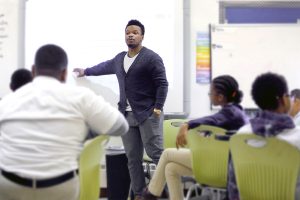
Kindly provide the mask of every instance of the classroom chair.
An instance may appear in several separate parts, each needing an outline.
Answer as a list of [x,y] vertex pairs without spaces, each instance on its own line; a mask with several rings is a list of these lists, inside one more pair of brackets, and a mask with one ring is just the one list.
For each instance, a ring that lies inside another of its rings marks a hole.
[[164,141],[163,146],[164,144],[164,149],[169,148],[176,148],[176,140],[177,134],[179,131],[181,125],[185,122],[187,122],[187,119],[167,119],[169,120],[164,120],[163,125],[163,135]]
[[88,141],[83,150],[81,153],[79,160],[79,167],[80,189],[80,200],[98,200],[100,195],[100,181],[99,177],[100,173],[100,161],[104,154],[104,147],[107,142],[109,137],[105,135],[100,135],[90,141]]
[[227,177],[229,153],[229,144],[228,140],[220,140],[216,139],[216,136],[225,136],[226,130],[218,127],[206,125],[202,125],[198,127],[189,130],[188,137],[188,146],[191,152],[192,158],[192,165],[193,173],[197,183],[189,188],[188,192],[185,199],[190,199],[193,189],[198,196],[198,187],[203,191],[208,191],[209,196],[213,199],[221,199],[222,193],[225,197],[226,188],[227,184]]
[[296,184],[298,178],[300,162],[300,154],[297,148],[282,140],[280,140],[274,137],[265,138],[252,134],[240,134],[232,137],[230,141],[230,146],[232,158],[237,184],[239,191],[240,198],[244,200],[264,200],[268,199],[273,200],[290,200],[295,199]]

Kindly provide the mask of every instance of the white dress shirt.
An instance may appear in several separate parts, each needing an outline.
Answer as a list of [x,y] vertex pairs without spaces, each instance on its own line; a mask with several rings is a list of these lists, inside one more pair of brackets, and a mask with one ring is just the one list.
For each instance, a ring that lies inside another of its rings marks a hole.
[[0,168],[7,171],[15,173],[21,176],[33,178],[46,178],[56,176],[78,168],[78,159],[89,128],[98,134],[107,133],[113,128],[114,124],[121,117],[121,122],[128,126],[126,121],[122,114],[115,108],[105,101],[102,97],[95,94],[90,90],[86,88],[64,84],[53,78],[42,76],[38,76],[30,83],[24,86],[15,92],[8,95],[0,101],[0,133],[2,140],[0,147]]

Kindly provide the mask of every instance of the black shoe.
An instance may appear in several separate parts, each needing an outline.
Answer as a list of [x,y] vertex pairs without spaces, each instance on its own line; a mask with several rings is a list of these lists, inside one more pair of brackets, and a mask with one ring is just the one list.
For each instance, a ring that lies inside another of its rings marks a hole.
[[151,193],[148,189],[147,187],[143,192],[142,195],[142,200],[157,200],[157,197]]

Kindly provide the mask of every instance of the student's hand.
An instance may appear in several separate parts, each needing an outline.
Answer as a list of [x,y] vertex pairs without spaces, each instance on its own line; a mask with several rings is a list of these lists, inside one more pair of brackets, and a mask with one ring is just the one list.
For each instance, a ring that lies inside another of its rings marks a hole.
[[84,71],[86,69],[78,68],[74,68],[73,71],[73,73],[75,73],[77,77],[81,77],[85,76]]
[[188,133],[188,125],[187,123],[183,123],[185,124],[181,125],[180,129],[177,135],[176,141],[176,145],[177,149],[180,147],[184,147],[187,143],[186,137]]

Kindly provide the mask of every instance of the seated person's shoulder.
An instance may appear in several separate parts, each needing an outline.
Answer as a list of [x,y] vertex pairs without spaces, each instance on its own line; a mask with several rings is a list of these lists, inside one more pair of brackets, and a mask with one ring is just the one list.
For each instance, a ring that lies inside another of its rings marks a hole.
[[249,123],[247,124],[246,124],[239,129],[236,133],[237,134],[251,134],[253,132],[252,129],[251,124]]
[[276,136],[278,137],[278,138],[286,141],[300,150],[300,126],[297,126],[293,129],[287,129],[282,132]]
[[294,139],[299,138],[300,141],[300,126],[298,125],[296,125],[295,128],[291,129],[286,129],[279,134],[278,136],[294,137],[296,138]]

